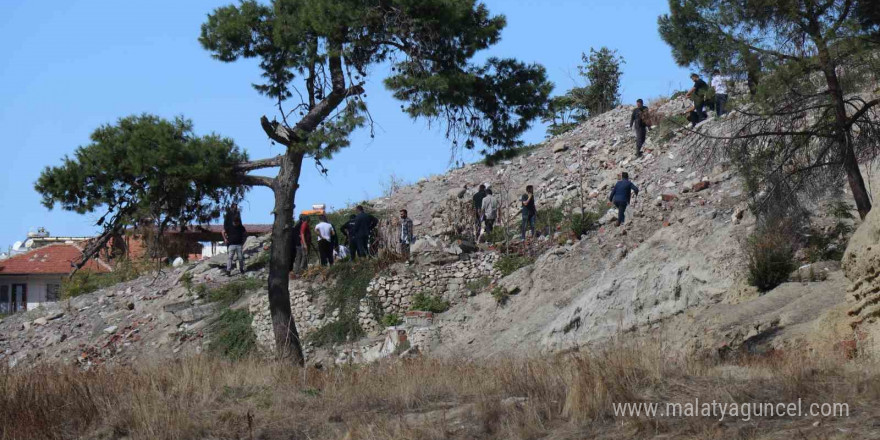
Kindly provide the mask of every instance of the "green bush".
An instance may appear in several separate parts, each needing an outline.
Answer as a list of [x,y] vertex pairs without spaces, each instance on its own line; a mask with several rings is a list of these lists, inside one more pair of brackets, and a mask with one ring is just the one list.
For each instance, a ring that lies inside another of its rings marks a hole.
[[208,289],[205,295],[210,302],[218,302],[225,305],[232,304],[248,292],[261,288],[265,283],[257,278],[249,278],[234,281],[217,287],[212,289]]
[[135,279],[145,272],[144,264],[137,264],[127,259],[118,261],[112,272],[106,273],[96,273],[85,270],[81,270],[75,273],[73,277],[63,279],[61,286],[61,297],[66,299],[93,292],[97,290]]
[[515,232],[497,224],[496,224],[491,233],[484,236],[486,241],[490,243],[503,243],[507,239],[513,239],[517,234]]
[[685,115],[679,114],[673,114],[661,120],[657,128],[654,130],[656,139],[660,142],[665,142],[671,140],[675,133],[675,131],[689,124]]
[[511,274],[517,270],[535,262],[532,258],[515,254],[509,254],[505,255],[502,255],[495,264],[495,268],[501,272],[502,276],[506,276]]
[[601,213],[594,211],[586,211],[583,215],[579,212],[572,214],[569,220],[569,229],[575,236],[579,237],[596,228],[598,220],[601,218]]
[[551,207],[538,210],[536,225],[536,232],[539,234],[546,234],[551,235],[566,222],[565,214],[562,208],[555,208]]
[[769,291],[787,280],[792,272],[798,267],[794,257],[793,236],[777,228],[765,228],[755,232],[749,239],[746,245],[746,252],[748,276],[748,282],[763,292]]
[[439,294],[435,295],[428,295],[424,293],[418,293],[413,298],[411,305],[412,310],[433,312],[434,313],[441,313],[447,311],[450,307],[450,303],[442,298]]
[[475,294],[479,293],[484,289],[489,286],[490,282],[491,282],[489,278],[484,276],[470,282],[466,283],[466,289],[471,292]]
[[403,323],[403,319],[396,314],[392,313],[388,313],[383,316],[380,322],[383,327],[390,327],[399,325]]
[[348,340],[355,340],[364,335],[364,331],[357,321],[356,316],[353,320],[346,317],[340,316],[340,319],[326,324],[316,330],[308,336],[308,341],[317,346],[324,346],[329,344],[346,342]]
[[193,281],[193,276],[191,272],[186,272],[180,276],[180,281],[181,285],[187,290],[191,294],[194,286]]
[[239,360],[251,354],[256,349],[256,337],[252,327],[252,316],[245,310],[225,310],[213,323],[213,335],[208,346],[208,352],[234,360]]
[[[362,336],[364,332],[358,320],[360,301],[368,296],[366,290],[373,277],[380,272],[385,263],[376,257],[371,259],[359,259],[355,261],[337,263],[327,269],[326,275],[335,281],[327,283],[328,287],[322,293],[327,296],[325,314],[330,314],[335,310],[339,310],[339,314],[336,320],[323,326],[308,336],[308,340],[317,346],[354,340]],[[376,316],[381,316],[381,311],[374,302],[373,311]]]
[[498,286],[492,290],[491,294],[494,299],[498,305],[503,306],[508,302],[510,296],[508,292],[504,287]]

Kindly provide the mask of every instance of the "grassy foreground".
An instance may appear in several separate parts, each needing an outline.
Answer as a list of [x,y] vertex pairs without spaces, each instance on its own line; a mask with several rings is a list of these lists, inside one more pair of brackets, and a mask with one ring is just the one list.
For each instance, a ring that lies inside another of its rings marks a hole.
[[[481,361],[419,359],[323,370],[290,368],[281,364],[256,360],[232,362],[205,357],[127,367],[108,367],[86,372],[67,366],[50,365],[5,371],[0,380],[0,413],[3,439],[50,439],[73,438],[114,439],[425,439],[458,438],[527,439],[626,438],[705,439],[849,439],[878,438],[880,425],[874,422],[880,409],[880,364],[865,359],[849,360],[832,353],[825,355],[790,353],[740,359],[724,363],[669,355],[659,343],[617,343],[600,352],[562,354],[544,358],[487,360]],[[702,417],[624,417],[614,414],[613,402],[689,402],[697,398],[702,402],[794,402],[846,402],[849,407],[849,417],[794,417],[754,418],[748,421]]]

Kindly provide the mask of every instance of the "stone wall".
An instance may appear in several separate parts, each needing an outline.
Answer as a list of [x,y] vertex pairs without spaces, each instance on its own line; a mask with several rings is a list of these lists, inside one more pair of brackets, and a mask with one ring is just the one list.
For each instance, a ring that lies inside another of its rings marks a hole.
[[[395,314],[401,317],[409,310],[414,296],[420,292],[430,296],[440,295],[453,306],[472,293],[467,289],[466,284],[485,278],[491,283],[500,278],[500,272],[493,266],[500,256],[496,252],[470,254],[468,259],[442,266],[414,267],[412,272],[375,278],[367,288],[368,297],[361,301],[359,316],[360,324],[369,335],[379,334],[383,329],[376,318],[373,307],[378,306],[384,314]],[[371,301],[375,301],[375,306],[371,307]]]
[[[338,315],[338,310],[325,315],[325,298],[320,294],[320,290],[312,286],[305,285],[301,282],[291,281],[289,288],[291,303],[291,309],[300,339],[326,324],[335,320]],[[253,327],[257,337],[257,343],[261,349],[270,352],[274,352],[274,336],[271,317],[269,310],[268,295],[261,291],[261,294],[252,296],[249,303],[249,311],[253,317]]]
[[[441,266],[407,266],[408,272],[394,275],[377,277],[372,280],[367,290],[367,298],[361,301],[359,317],[360,324],[369,335],[379,335],[384,330],[374,313],[375,307],[385,314],[393,313],[403,318],[416,294],[439,295],[454,305],[472,293],[467,288],[467,284],[484,278],[490,283],[500,279],[500,274],[494,266],[500,255],[492,252],[468,254],[463,260]],[[290,285],[291,305],[293,317],[296,323],[299,336],[303,338],[319,328],[335,320],[339,311],[326,311],[326,299],[321,293],[326,286],[306,284],[293,280]],[[274,339],[267,295],[263,293],[252,297],[249,304],[249,310],[253,317],[253,327],[257,337],[257,342],[261,349],[271,353],[274,349]],[[424,338],[430,339],[430,332],[424,331]]]

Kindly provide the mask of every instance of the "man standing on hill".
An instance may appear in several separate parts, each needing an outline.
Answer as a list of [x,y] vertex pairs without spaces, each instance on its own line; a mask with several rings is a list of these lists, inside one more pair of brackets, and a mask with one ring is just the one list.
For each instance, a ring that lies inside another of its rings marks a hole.
[[413,221],[408,216],[408,211],[405,209],[400,209],[400,231],[399,238],[401,253],[406,260],[409,260],[410,254],[410,246],[413,241]]
[[306,270],[308,266],[309,253],[311,242],[311,231],[309,222],[309,218],[307,215],[301,214],[299,222],[299,227],[294,231],[297,235],[299,246],[297,250],[294,266],[294,273],[300,273]]
[[341,230],[346,239],[345,244],[351,249],[355,248],[352,241],[353,239],[353,233],[354,223],[356,215],[355,214],[351,214],[348,221],[341,226]]
[[730,79],[727,75],[721,75],[720,69],[714,69],[711,84],[715,91],[715,104],[716,116],[720,117],[725,113],[724,108],[728,99],[728,94],[727,85]]
[[708,84],[696,73],[692,73],[690,76],[694,82],[694,86],[687,92],[686,96],[692,99],[693,103],[693,109],[689,118],[690,122],[692,123],[692,127],[696,125],[707,118],[707,116],[704,108],[705,104],[705,98],[708,91]]
[[526,193],[521,196],[521,203],[522,207],[521,210],[522,215],[521,228],[521,238],[524,242],[526,235],[526,230],[530,227],[533,239],[535,236],[535,230],[537,217],[537,213],[533,190],[533,185],[526,185]]
[[475,222],[476,230],[474,237],[478,237],[481,229],[482,220],[481,216],[482,202],[486,194],[486,188],[484,184],[480,184],[478,190],[478,192],[474,194],[473,199],[473,206],[475,218]]
[[498,198],[493,193],[491,189],[486,189],[486,195],[482,201],[481,210],[481,214],[484,220],[486,234],[491,234],[493,230],[495,222],[498,216],[499,204]]
[[[246,239],[246,230],[241,221],[241,216],[234,213],[228,216],[224,221],[224,229],[222,235],[227,247],[227,255],[226,275],[230,276],[231,272],[234,267],[234,261],[238,261],[241,274],[245,273],[245,267],[242,247]],[[229,221],[227,225],[227,218]]]
[[332,225],[327,220],[326,214],[319,217],[320,221],[316,226],[315,229],[318,235],[318,248],[320,259],[320,264],[323,266],[333,266],[333,254],[335,237],[336,233]]
[[631,199],[631,193],[638,195],[639,190],[637,186],[630,181],[627,172],[621,172],[621,180],[618,181],[613,188],[609,197],[609,202],[613,203],[618,209],[618,218],[616,224],[618,227],[625,223],[625,211]]
[[649,128],[648,117],[648,107],[644,106],[642,99],[637,99],[635,108],[632,113],[629,127],[634,130],[636,138],[636,157],[642,157],[642,148],[645,142],[647,129]]
[[361,205],[356,206],[356,214],[351,234],[354,242],[354,248],[352,251],[353,258],[359,257],[367,257],[369,254],[369,241],[370,233],[378,224],[378,219],[371,215],[366,213]]

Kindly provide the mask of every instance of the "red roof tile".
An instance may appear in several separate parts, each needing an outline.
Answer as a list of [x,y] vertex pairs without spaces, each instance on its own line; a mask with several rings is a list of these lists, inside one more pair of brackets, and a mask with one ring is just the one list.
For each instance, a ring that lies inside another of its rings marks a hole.
[[[73,244],[52,244],[32,250],[26,253],[13,256],[4,260],[0,260],[0,275],[52,274],[69,274],[72,269],[72,262],[76,261],[82,256],[82,250]],[[97,272],[110,272],[110,266],[98,259],[92,259],[81,269]]]

